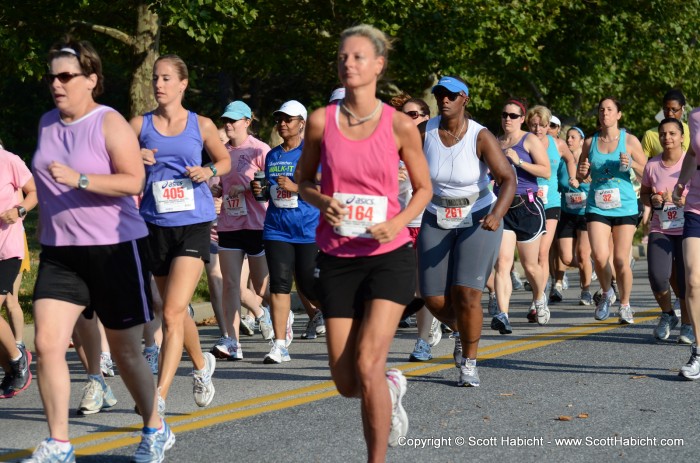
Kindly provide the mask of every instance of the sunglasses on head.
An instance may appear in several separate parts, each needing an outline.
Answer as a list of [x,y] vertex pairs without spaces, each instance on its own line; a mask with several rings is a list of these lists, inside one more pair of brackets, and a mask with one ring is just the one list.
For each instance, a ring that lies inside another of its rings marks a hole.
[[441,100],[445,97],[447,97],[449,101],[454,101],[462,94],[448,91],[448,90],[439,89],[434,92],[434,94],[437,100]]
[[514,113],[502,112],[501,116],[503,120],[504,119],[511,118],[509,119],[515,120],[523,116],[520,114]]
[[413,119],[417,119],[419,117],[425,117],[426,115],[425,113],[417,111],[404,111],[404,113]]
[[288,124],[293,121],[295,120],[299,120],[302,118],[298,116],[291,116],[284,114],[278,114],[274,116],[274,120],[276,124],[280,124],[280,123],[284,122]]
[[549,128],[554,129],[558,129],[559,127],[560,126],[552,122],[549,124]]
[[54,74],[48,73],[44,75],[44,81],[49,84],[52,84],[55,79],[58,79],[60,83],[65,84],[72,80],[73,78],[84,75],[83,73],[79,73],[61,72],[63,73]]

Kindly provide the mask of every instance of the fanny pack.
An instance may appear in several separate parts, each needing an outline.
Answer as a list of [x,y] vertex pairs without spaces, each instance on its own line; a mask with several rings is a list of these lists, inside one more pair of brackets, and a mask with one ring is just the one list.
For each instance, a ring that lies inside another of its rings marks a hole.
[[465,207],[474,204],[477,200],[485,197],[489,195],[491,191],[487,188],[484,188],[479,192],[464,198],[448,198],[442,197],[438,195],[433,195],[431,203],[439,207]]

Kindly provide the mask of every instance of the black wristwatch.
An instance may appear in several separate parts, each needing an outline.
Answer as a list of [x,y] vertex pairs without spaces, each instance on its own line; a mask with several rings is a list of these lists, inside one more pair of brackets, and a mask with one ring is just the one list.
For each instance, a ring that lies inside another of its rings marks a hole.
[[21,206],[17,206],[16,209],[17,209],[19,218],[23,219],[27,214],[27,210],[23,207]]

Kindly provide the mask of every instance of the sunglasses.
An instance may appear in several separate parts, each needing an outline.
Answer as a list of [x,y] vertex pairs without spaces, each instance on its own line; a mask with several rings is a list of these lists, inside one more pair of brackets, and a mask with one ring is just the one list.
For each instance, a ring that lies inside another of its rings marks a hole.
[[501,117],[503,118],[501,119],[506,119],[511,118],[509,119],[515,120],[523,116],[520,114],[514,113],[502,112]]
[[447,97],[449,101],[454,101],[461,95],[460,93],[456,93],[445,90],[435,90],[434,94],[437,100],[441,100],[445,97]]
[[49,84],[52,84],[55,79],[58,79],[60,83],[65,84],[72,80],[73,78],[84,75],[83,73],[79,73],[61,72],[63,73],[54,74],[48,73],[44,75],[44,81]]
[[274,118],[275,123],[278,124],[284,122],[287,124],[295,120],[301,120],[302,118],[298,116],[280,115],[276,115]]
[[413,119],[417,119],[419,117],[425,117],[426,115],[425,113],[417,111],[404,111],[404,113]]
[[558,129],[559,127],[560,126],[554,123],[550,123],[549,126],[549,128],[554,129]]
[[242,119],[240,119],[236,120],[228,118],[222,118],[222,121],[224,125],[229,124],[233,125],[234,124],[240,120]]

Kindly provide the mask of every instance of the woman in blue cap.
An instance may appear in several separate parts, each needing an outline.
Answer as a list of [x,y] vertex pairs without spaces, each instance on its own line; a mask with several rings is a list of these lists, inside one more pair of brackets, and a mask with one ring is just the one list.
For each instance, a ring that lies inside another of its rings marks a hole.
[[[481,301],[482,291],[496,261],[503,232],[502,220],[510,205],[516,188],[515,175],[500,150],[497,140],[485,127],[468,118],[466,107],[470,100],[468,86],[456,77],[443,77],[432,90],[438,104],[438,115],[419,127],[423,137],[423,149],[429,165],[433,196],[424,213],[418,240],[419,277],[421,294],[433,315],[459,333],[455,340],[454,354],[456,366],[460,369],[458,386],[479,386],[480,382],[476,366],[476,358],[483,320]],[[497,198],[489,189],[489,171],[501,188],[501,195]]]

